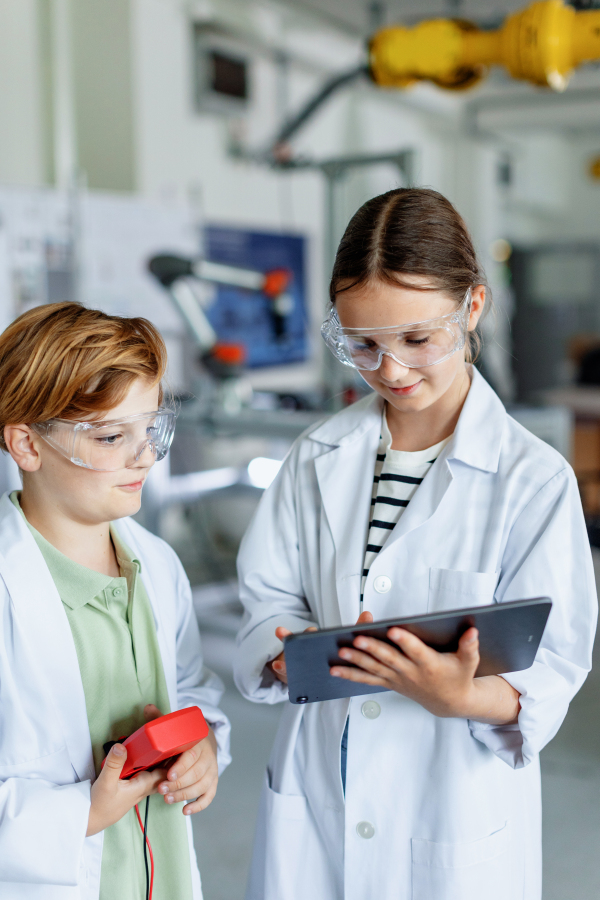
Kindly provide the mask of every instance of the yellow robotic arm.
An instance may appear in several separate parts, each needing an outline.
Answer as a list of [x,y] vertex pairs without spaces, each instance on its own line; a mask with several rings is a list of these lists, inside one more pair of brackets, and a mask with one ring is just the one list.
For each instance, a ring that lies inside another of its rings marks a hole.
[[447,89],[466,89],[481,80],[491,65],[503,65],[512,77],[563,91],[571,73],[579,64],[600,59],[600,10],[577,11],[560,0],[539,0],[523,10],[508,16],[501,28],[490,31],[481,30],[472,24],[461,20],[437,19],[423,22],[412,28],[397,26],[388,27],[375,34],[370,43],[370,67],[373,80],[381,86],[404,87],[425,79]]

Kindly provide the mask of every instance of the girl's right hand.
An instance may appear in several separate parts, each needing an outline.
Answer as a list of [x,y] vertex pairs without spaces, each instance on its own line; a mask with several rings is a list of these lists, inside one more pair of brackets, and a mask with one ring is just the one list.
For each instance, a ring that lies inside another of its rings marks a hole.
[[127,758],[126,748],[121,744],[114,744],[107,757],[103,768],[91,788],[91,804],[86,836],[95,835],[121,819],[132,808],[146,797],[157,792],[158,785],[166,779],[166,769],[156,769],[151,772],[142,772],[130,779],[123,780],[119,777]]
[[[275,675],[282,683],[287,684],[287,673],[284,653],[283,651],[273,660],[266,666],[271,669]],[[366,624],[373,622],[373,615],[369,612],[365,611],[359,616],[356,624]],[[275,631],[277,638],[282,641],[293,632],[284,627],[278,627]],[[317,631],[317,627],[308,627],[304,633]]]

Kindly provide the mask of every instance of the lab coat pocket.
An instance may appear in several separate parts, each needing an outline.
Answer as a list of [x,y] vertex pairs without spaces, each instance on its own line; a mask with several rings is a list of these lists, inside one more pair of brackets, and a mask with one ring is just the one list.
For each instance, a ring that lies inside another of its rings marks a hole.
[[412,900],[500,900],[506,900],[510,895],[510,870],[507,857],[509,838],[508,824],[503,828],[480,840],[468,843],[439,843],[417,839],[412,839]]
[[307,802],[305,796],[280,794],[273,790],[267,781],[265,792],[266,841],[265,866],[265,897],[280,900],[295,900],[298,895],[298,885],[300,877],[300,866],[307,863],[305,852],[307,817]]
[[499,572],[487,573],[436,568],[430,568],[429,575],[428,612],[435,612],[446,609],[451,609],[490,604],[494,602],[494,594],[499,578]]

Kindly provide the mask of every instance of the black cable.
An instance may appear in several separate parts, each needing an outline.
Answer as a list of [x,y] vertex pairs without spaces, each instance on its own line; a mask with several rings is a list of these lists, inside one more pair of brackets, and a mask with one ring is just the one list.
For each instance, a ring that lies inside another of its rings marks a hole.
[[146,803],[144,820],[143,837],[144,858],[146,878],[146,900],[149,900],[150,896],[150,878],[148,861],[147,842],[148,814],[149,816],[149,795],[146,799]]

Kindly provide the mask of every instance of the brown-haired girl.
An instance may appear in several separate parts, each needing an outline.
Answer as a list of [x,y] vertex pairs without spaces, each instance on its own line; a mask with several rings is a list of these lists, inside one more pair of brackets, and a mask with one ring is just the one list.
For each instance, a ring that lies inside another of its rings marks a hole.
[[[143,840],[134,807],[142,802],[154,855],[153,900],[201,900],[201,888],[191,837],[190,814],[205,808],[215,795],[219,770],[228,765],[229,722],[217,706],[223,689],[219,679],[204,668],[189,584],[175,553],[162,541],[128,518],[139,510],[143,484],[154,462],[166,454],[173,435],[176,415],[163,402],[161,385],[167,353],[160,335],[147,320],[115,317],[71,303],[41,306],[19,317],[0,337],[0,448],[9,452],[21,470],[23,487],[0,500],[0,896],[8,898],[138,900],[148,896]],[[209,735],[165,768],[119,779],[128,754],[120,742],[111,748],[104,764],[104,745],[136,731],[147,719],[198,704],[211,728]]]
[[510,418],[499,399],[470,361],[475,348],[474,333],[485,306],[486,285],[464,222],[445,197],[429,189],[398,189],[368,201],[353,217],[340,244],[331,280],[331,306],[322,331],[327,343],[340,361],[357,369],[374,393],[330,418],[297,441],[262,501],[240,551],[239,572],[246,619],[240,635],[235,680],[245,696],[258,703],[286,701],[286,664],[280,641],[291,632],[546,596],[554,605],[533,667],[503,676],[475,677],[479,659],[477,630],[463,634],[456,653],[440,654],[400,627],[387,632],[394,646],[362,636],[339,655],[355,667],[333,666],[332,675],[386,690],[380,694],[285,707],[264,787],[247,900],[540,900],[541,894],[541,820],[539,752],[557,731],[589,668],[596,620],[596,596],[590,551],[575,478],[566,460]]

